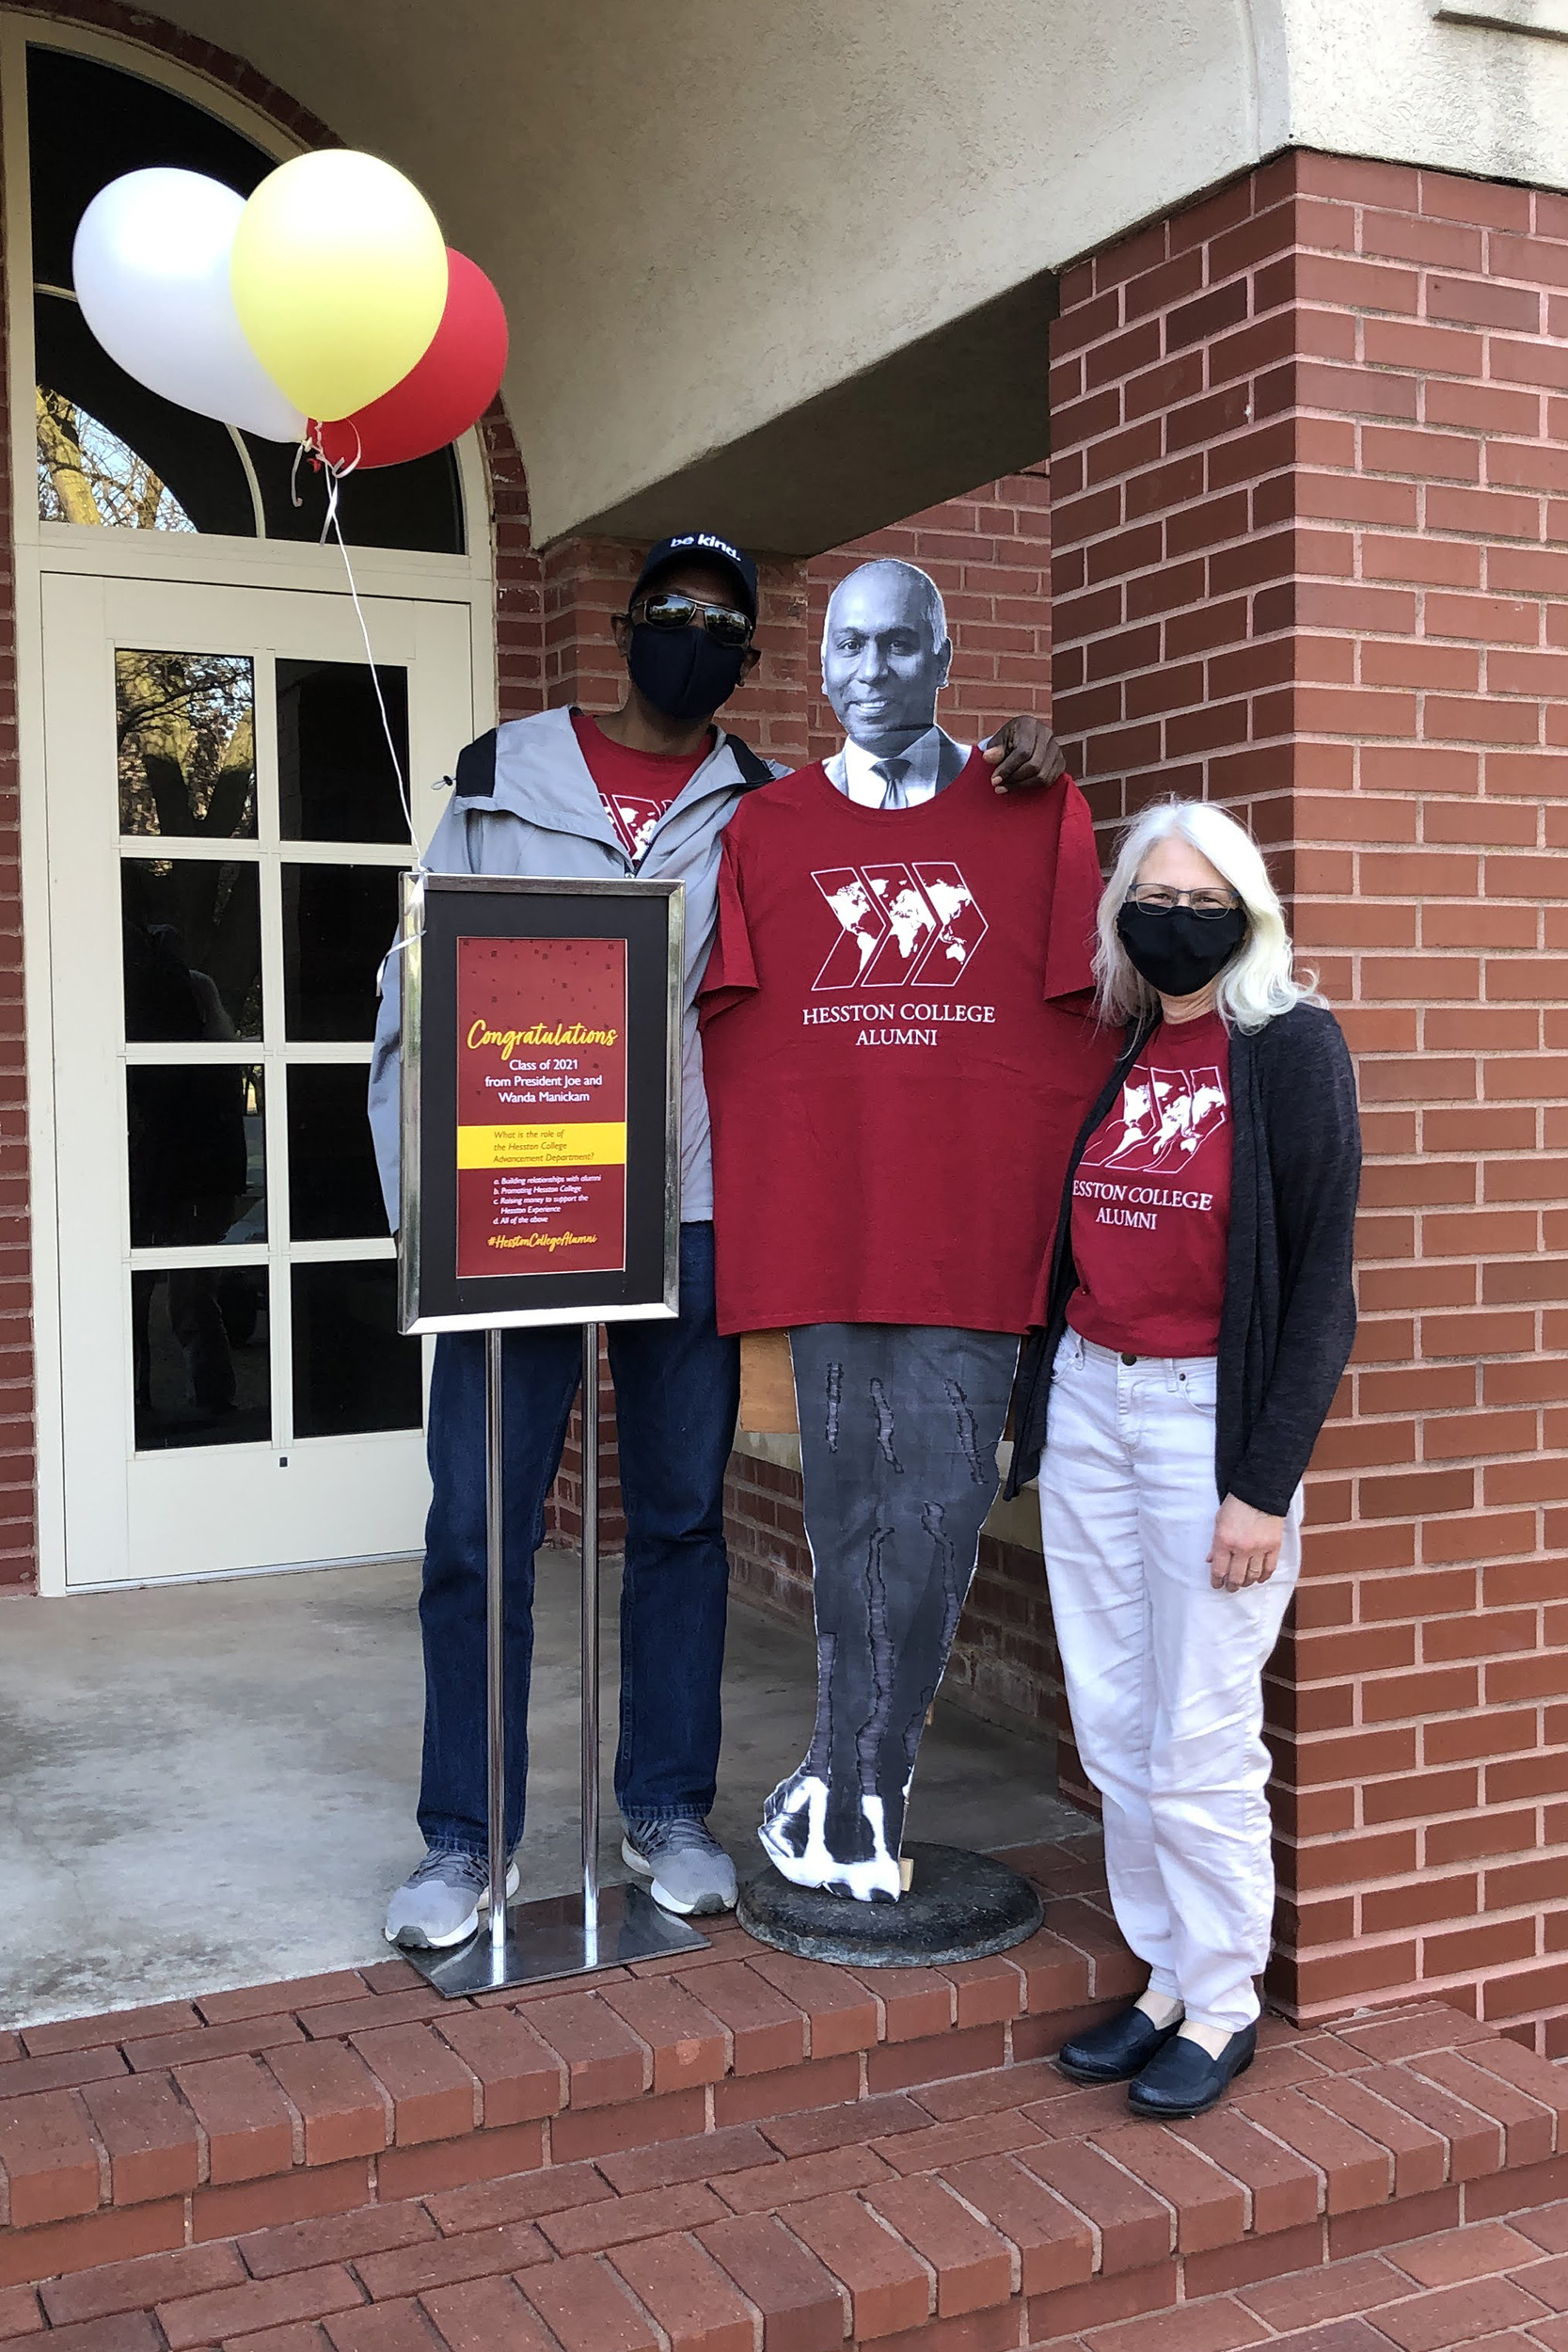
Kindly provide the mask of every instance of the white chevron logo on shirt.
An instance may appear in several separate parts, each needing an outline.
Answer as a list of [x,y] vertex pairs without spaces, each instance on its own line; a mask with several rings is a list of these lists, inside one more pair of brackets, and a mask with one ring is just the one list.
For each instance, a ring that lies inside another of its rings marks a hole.
[[1083,1154],[1080,1167],[1154,1174],[1190,1164],[1209,1136],[1227,1123],[1227,1098],[1224,1079],[1217,1063],[1188,1070],[1144,1063],[1131,1073],[1123,1087],[1118,1113],[1107,1120]]
[[955,986],[990,928],[956,862],[940,860],[876,863],[814,871],[813,878],[840,927],[813,991],[844,992],[919,981],[926,988]]

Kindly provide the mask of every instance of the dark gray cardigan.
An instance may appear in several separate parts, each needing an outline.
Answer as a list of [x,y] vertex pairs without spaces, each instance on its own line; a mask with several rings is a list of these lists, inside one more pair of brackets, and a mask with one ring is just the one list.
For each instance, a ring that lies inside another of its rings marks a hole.
[[[1350,1354],[1356,1327],[1351,1259],[1360,1168],[1360,1137],[1352,1062],[1339,1025],[1325,1009],[1302,1003],[1250,1035],[1233,1029],[1228,1040],[1233,1164],[1226,1280],[1218,1351],[1215,1466],[1217,1489],[1271,1515],[1283,1516],[1304,1473]],[[1015,1453],[1006,1491],[1011,1495],[1037,1473],[1045,1438],[1052,1366],[1077,1280],[1070,1242],[1071,1188],[1082,1154],[1159,1020],[1132,1027],[1122,1056],[1078,1136],[1068,1173],[1053,1252],[1045,1327],[1026,1343],[1014,1401]]]

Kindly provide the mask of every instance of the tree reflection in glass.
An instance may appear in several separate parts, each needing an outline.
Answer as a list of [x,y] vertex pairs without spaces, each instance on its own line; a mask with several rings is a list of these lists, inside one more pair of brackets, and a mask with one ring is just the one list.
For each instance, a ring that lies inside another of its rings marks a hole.
[[36,389],[38,512],[40,519],[84,526],[192,532],[197,527],[173,493],[143,457],[79,405],[40,384]]
[[120,833],[218,838],[253,835],[256,831],[253,667],[248,657],[119,648],[115,656]]

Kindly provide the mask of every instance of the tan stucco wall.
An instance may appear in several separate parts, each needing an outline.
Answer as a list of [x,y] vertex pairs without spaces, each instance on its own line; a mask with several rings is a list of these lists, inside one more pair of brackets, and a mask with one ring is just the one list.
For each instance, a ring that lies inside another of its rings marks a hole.
[[[1568,26],[1563,0],[1494,0],[1488,8],[1467,0],[1438,11],[1430,0],[1289,0],[1290,60],[1287,137],[1291,143],[1429,166],[1465,174],[1568,188],[1568,40],[1539,35]],[[1510,16],[1518,8],[1518,29],[1478,21]]]
[[[804,552],[1043,453],[1048,441],[1041,329],[1050,271],[1291,141],[1568,186],[1568,44],[1521,32],[1437,21],[1423,0],[774,0],[767,10],[700,0],[668,10],[627,0],[167,0],[165,14],[253,60],[342,131],[409,169],[436,201],[449,236],[492,272],[506,297],[515,341],[506,392],[528,462],[538,533],[656,528],[682,498],[703,496],[713,521],[783,551]],[[878,366],[914,343],[925,355],[911,387]],[[816,453],[837,468],[816,500],[798,493]],[[932,414],[932,386],[964,383],[942,416]]]

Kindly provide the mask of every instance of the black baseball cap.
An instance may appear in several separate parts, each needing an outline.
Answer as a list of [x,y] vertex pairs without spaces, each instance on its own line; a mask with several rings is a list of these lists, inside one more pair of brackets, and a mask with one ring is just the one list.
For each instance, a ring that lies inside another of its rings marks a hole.
[[704,532],[679,533],[661,540],[648,551],[628,601],[632,602],[646,590],[657,575],[684,558],[696,555],[725,569],[735,580],[742,608],[754,625],[758,614],[758,579],[756,565],[748,555],[719,534]]

